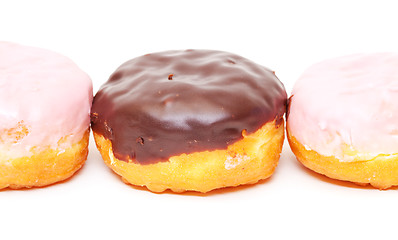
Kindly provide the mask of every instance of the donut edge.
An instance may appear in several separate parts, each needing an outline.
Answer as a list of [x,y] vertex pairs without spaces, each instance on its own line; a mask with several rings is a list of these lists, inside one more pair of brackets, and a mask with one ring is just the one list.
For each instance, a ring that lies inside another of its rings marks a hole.
[[24,157],[16,158],[5,161],[0,161],[0,189],[16,189],[38,187],[42,187],[56,183],[67,179],[73,176],[84,164],[88,155],[88,147],[89,143],[90,129],[87,129],[79,142],[73,144],[70,148],[66,149],[61,153],[55,149],[49,148],[40,152],[36,153],[29,157]]
[[309,169],[330,178],[339,180],[352,182],[360,186],[366,186],[370,184],[371,186],[380,190],[384,190],[394,186],[398,185],[398,155],[390,157],[380,155],[371,160],[365,161],[361,161],[343,162],[333,156],[324,156],[313,150],[307,150],[304,145],[299,142],[291,133],[287,124],[286,130],[287,132],[287,138],[291,149],[299,162]]
[[162,192],[168,189],[174,192],[179,193],[187,191],[195,191],[205,193],[215,189],[256,183],[260,180],[268,178],[273,174],[278,163],[282,149],[284,140],[284,119],[276,126],[276,120],[265,124],[255,132],[248,135],[243,134],[243,139],[229,145],[227,149],[222,150],[204,151],[170,157],[169,161],[143,165],[132,162],[128,162],[117,159],[113,154],[111,141],[93,131],[94,137],[97,147],[101,154],[105,164],[121,177],[125,183],[138,186],[144,186],[152,192]]

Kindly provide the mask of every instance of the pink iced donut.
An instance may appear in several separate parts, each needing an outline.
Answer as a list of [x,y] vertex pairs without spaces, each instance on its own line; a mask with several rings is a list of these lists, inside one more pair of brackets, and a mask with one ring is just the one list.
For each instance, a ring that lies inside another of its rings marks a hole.
[[387,188],[393,185],[398,185],[398,54],[390,53],[378,53],[376,54],[360,54],[347,56],[329,60],[316,64],[305,71],[295,84],[290,101],[290,106],[287,123],[288,138],[296,156],[304,165],[313,170],[333,178],[365,184],[370,183],[377,188]]
[[83,165],[88,153],[89,115],[92,99],[92,83],[88,75],[82,71],[69,59],[59,54],[44,49],[29,47],[7,42],[0,42],[0,188],[8,187],[13,188],[43,186],[68,178]]

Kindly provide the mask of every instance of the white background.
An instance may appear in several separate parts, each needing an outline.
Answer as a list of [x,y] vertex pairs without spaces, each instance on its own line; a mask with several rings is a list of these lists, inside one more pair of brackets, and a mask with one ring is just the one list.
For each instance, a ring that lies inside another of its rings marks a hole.
[[[382,191],[328,179],[303,168],[295,159],[286,141],[278,168],[270,179],[255,185],[215,191],[205,195],[192,193],[174,194],[170,192],[155,194],[141,188],[135,188],[125,184],[105,166],[92,141],[89,156],[85,166],[71,180],[44,188],[14,191],[10,190],[0,191],[0,239],[155,239],[305,239],[397,239],[396,226],[398,211],[398,188]],[[398,5],[391,1],[224,1],[100,1],[2,1],[0,3],[0,39],[54,50],[71,58],[92,77],[95,93],[99,87],[120,64],[132,58],[151,52],[174,49],[197,48],[224,50],[241,55],[274,70],[289,93],[295,81],[308,66],[326,58],[360,52],[391,51],[398,52]]]

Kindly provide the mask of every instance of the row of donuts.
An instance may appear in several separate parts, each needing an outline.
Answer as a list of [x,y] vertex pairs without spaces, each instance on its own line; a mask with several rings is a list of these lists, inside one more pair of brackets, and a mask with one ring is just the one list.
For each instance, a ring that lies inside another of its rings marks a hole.
[[93,99],[92,80],[68,58],[48,50],[0,41],[0,187],[13,189],[45,186],[67,179],[82,167],[88,155],[90,125],[99,151],[105,163],[127,183],[146,187],[155,193],[169,189],[175,192],[193,191],[206,192],[220,188],[255,183],[272,175],[278,163],[285,136],[285,115],[288,142],[297,159],[309,169],[332,178],[385,189],[398,184],[398,73],[398,55],[393,53],[358,54],[323,61],[308,68],[296,82],[289,100],[283,85],[272,71],[245,58],[231,53],[209,50],[187,50],[153,53],[132,59],[121,65],[100,88]]

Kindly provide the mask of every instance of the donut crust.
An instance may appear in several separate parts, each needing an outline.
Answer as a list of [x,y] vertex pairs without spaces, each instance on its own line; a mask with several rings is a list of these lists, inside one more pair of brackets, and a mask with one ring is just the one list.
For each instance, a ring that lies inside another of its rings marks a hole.
[[364,161],[355,160],[351,162],[344,162],[332,156],[325,156],[320,154],[313,150],[307,150],[295,137],[291,135],[287,125],[287,138],[290,146],[298,161],[302,163],[306,167],[316,172],[331,178],[355,183],[361,186],[365,186],[369,184],[372,186],[381,190],[389,188],[398,184],[398,154],[390,155],[392,156],[380,155],[370,160]]
[[274,121],[264,124],[260,129],[253,133],[247,135],[243,132],[243,138],[240,140],[230,145],[224,150],[205,151],[169,157],[169,161],[143,165],[135,163],[132,159],[128,162],[119,160],[114,156],[112,149],[112,144],[110,140],[95,132],[93,132],[96,144],[107,166],[111,168],[115,173],[121,176],[124,182],[134,185],[141,186],[146,186],[150,191],[157,192],[162,192],[169,188],[173,192],[196,191],[204,193],[215,189],[246,184],[253,184],[272,175],[278,163],[284,139],[284,120],[277,126]]
[[[27,157],[23,157],[6,160],[1,159],[1,152],[0,155],[0,189],[6,188],[15,189],[36,187],[40,187],[52,184],[66,179],[70,177],[83,166],[88,154],[88,147],[90,130],[88,129],[84,134],[81,140],[62,152],[52,148],[48,148],[42,151],[33,154],[32,156]],[[67,138],[60,140],[61,141],[67,141]]]

